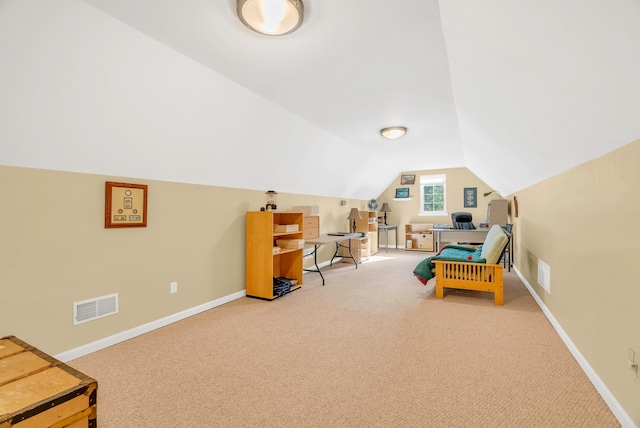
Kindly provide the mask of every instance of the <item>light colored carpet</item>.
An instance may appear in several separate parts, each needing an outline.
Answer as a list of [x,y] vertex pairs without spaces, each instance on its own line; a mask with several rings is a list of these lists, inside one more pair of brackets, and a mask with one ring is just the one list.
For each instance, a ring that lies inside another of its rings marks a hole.
[[425,287],[410,274],[417,263],[430,254],[392,250],[380,253],[355,269],[352,264],[340,263],[325,270],[326,287],[315,273],[306,274],[304,287],[272,302],[244,298],[68,363],[99,381],[98,418],[100,428],[147,427],[592,427],[615,427],[620,425],[515,274],[505,272],[505,306],[494,306],[491,293],[446,290],[444,300],[435,299],[432,280]]

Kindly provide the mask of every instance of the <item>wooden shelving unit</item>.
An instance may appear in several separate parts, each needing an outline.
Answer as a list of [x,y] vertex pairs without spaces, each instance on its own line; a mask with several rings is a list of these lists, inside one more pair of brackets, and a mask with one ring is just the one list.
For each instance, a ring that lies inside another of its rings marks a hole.
[[[405,249],[411,251],[434,251],[434,238],[433,233],[428,230],[433,229],[434,225],[432,224],[405,224]],[[407,245],[411,240],[411,246]]]
[[[342,262],[349,263],[360,263],[365,260],[368,259],[371,254],[369,238],[365,237],[364,238],[352,239],[347,240],[342,242],[343,247],[341,248]],[[350,258],[351,257],[349,253],[349,245],[354,259]]]
[[356,226],[356,232],[365,232],[368,234],[369,242],[369,249],[370,255],[376,254],[378,249],[378,211],[360,211],[360,213],[363,218],[362,220],[358,220]]
[[[362,219],[356,220],[356,232],[365,232],[365,239],[352,239],[350,243],[352,252],[357,263],[367,259],[372,255],[377,253],[378,247],[378,211],[359,211]],[[341,256],[349,256],[347,248],[342,248]],[[352,263],[355,262],[349,258],[343,258],[343,262]],[[342,244],[348,246],[349,242],[346,241]],[[349,230],[351,230],[351,226],[349,226]]]
[[[298,280],[297,284],[291,288],[291,291],[301,287],[303,280],[303,249],[291,249],[283,248],[275,254],[273,249],[276,245],[276,239],[303,239],[303,212],[251,211],[246,213],[246,296],[272,300],[278,297],[273,295],[273,277],[284,277]],[[298,231],[274,233],[274,225],[298,225]]]

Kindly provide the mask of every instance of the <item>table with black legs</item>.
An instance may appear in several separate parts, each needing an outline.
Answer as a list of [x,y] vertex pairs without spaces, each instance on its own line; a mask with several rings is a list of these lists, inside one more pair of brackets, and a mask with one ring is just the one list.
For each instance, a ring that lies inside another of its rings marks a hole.
[[[304,271],[311,272],[315,272],[319,273],[322,279],[322,285],[325,286],[325,281],[317,261],[317,253],[319,248],[323,245],[334,243],[336,244],[336,249],[333,256],[330,261],[330,266],[332,265],[333,261],[337,256],[338,252],[341,247],[348,248],[349,256],[342,256],[342,258],[351,258],[354,262],[356,269],[358,268],[358,263],[352,252],[351,245],[351,240],[365,239],[361,233],[349,233],[333,234],[323,234],[316,238],[305,240],[305,244],[310,244],[314,246],[313,251],[309,255],[313,254],[315,269],[305,268]],[[350,243],[347,246],[341,243],[346,240]]]

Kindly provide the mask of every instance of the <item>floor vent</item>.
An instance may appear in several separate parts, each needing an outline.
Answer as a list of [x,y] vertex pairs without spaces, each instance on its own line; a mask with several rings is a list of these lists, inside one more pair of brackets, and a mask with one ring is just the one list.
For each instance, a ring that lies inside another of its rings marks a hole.
[[103,296],[78,302],[74,302],[74,325],[101,318],[118,312],[118,293]]
[[550,294],[550,266],[538,259],[538,283]]

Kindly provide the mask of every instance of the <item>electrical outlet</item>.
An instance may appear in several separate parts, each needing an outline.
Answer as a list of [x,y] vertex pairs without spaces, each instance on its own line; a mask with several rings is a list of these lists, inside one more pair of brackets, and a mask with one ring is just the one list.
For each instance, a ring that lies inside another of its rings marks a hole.
[[171,282],[170,285],[170,293],[172,294],[177,293],[178,289],[178,283],[176,282]]

